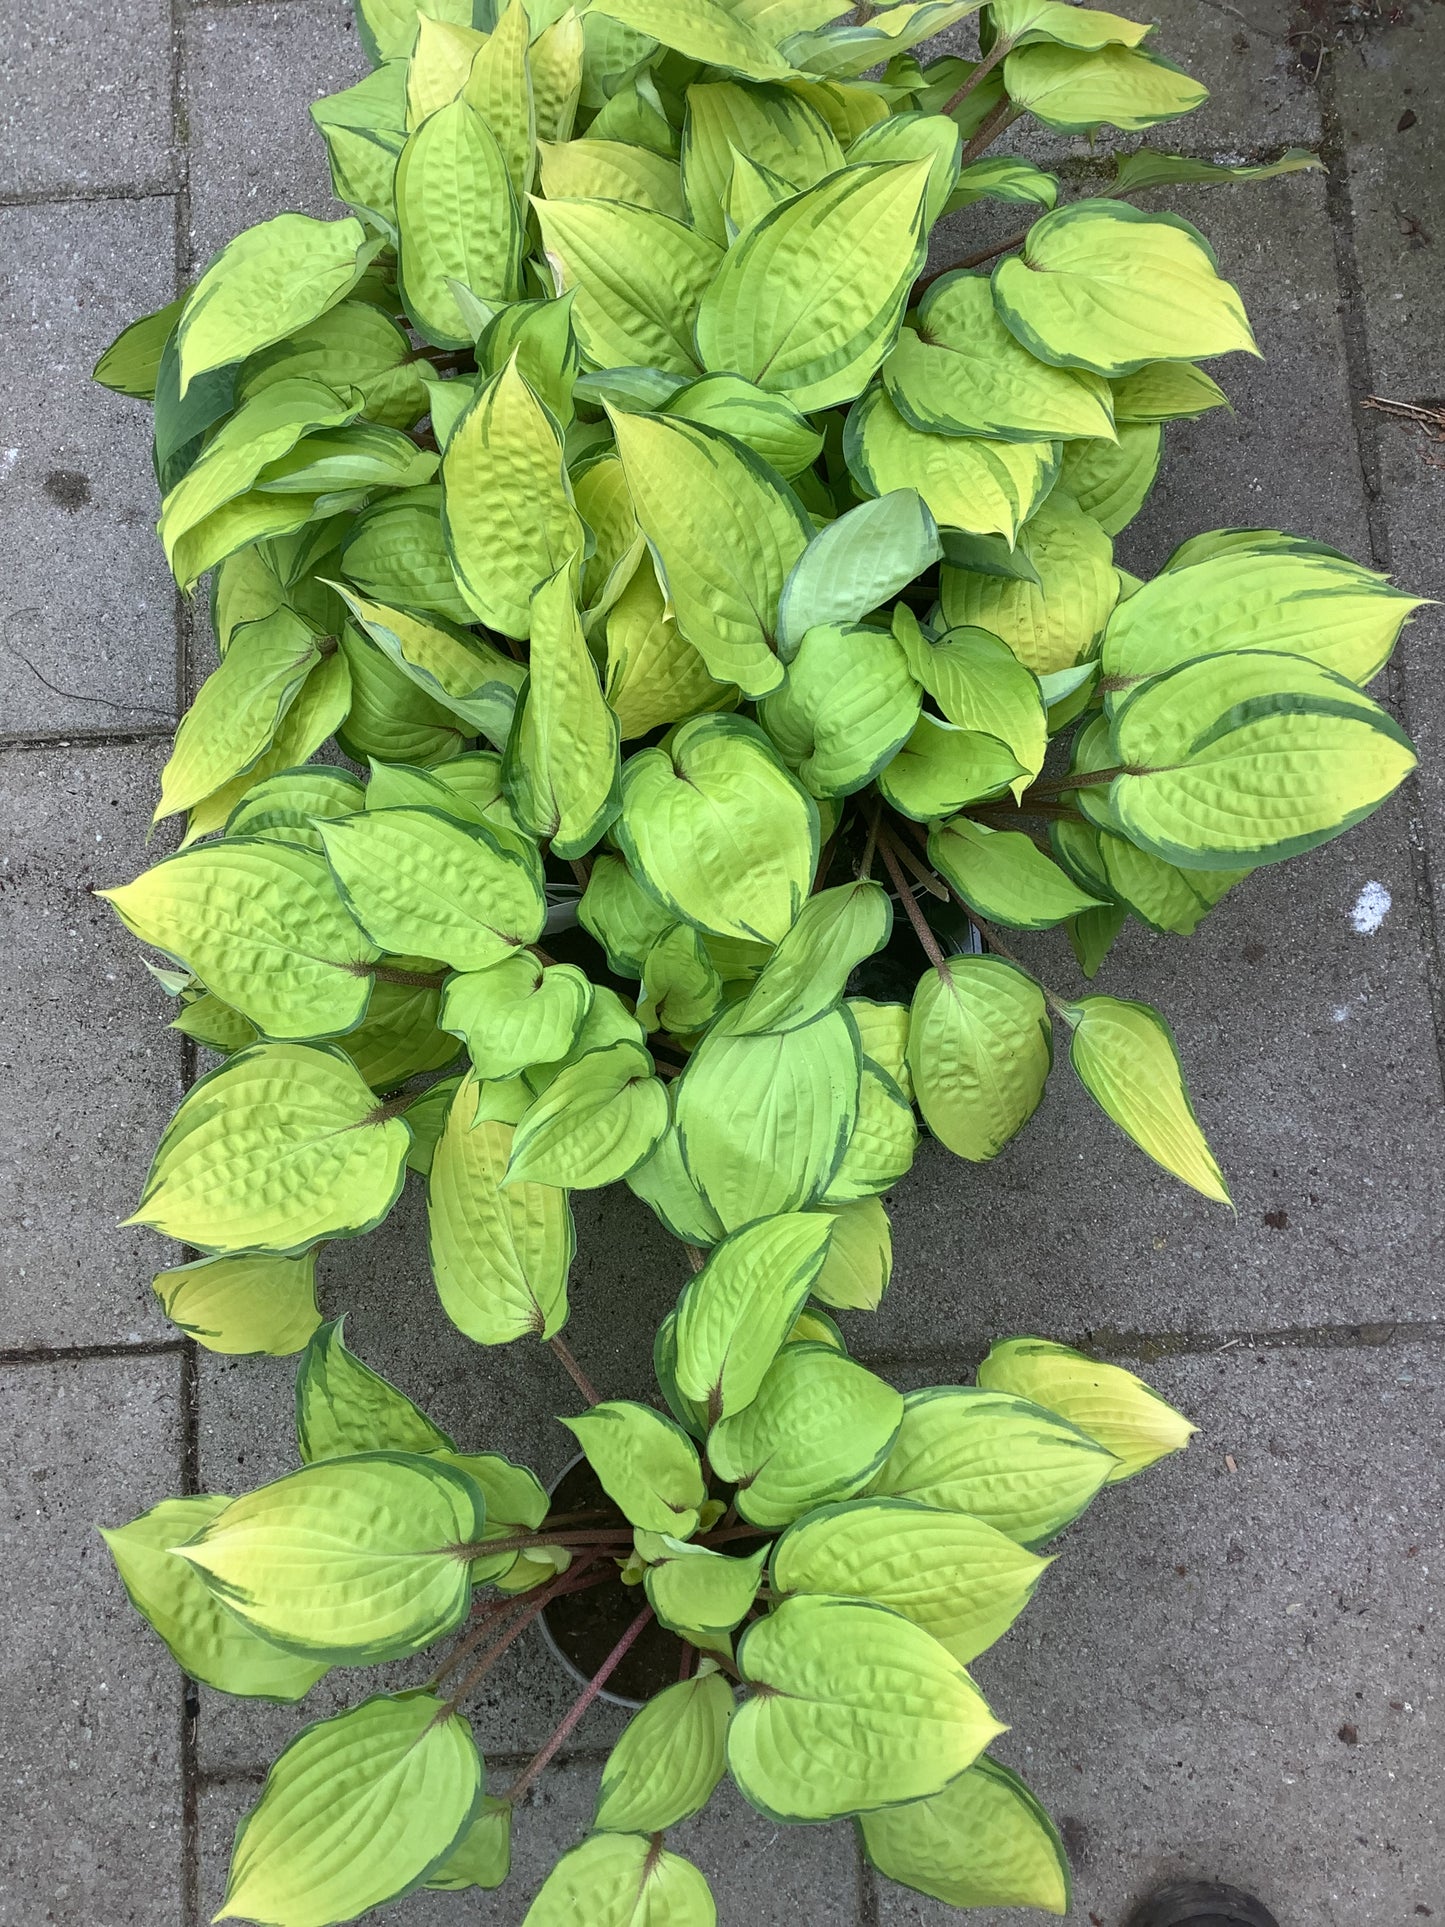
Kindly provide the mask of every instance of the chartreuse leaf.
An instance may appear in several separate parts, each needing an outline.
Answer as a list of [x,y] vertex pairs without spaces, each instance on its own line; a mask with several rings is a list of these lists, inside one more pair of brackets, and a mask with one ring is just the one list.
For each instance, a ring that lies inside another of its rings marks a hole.
[[472,634],[446,625],[446,619],[388,606],[337,586],[348,608],[369,637],[409,681],[478,732],[501,744],[506,740],[525,673],[523,666]]
[[683,220],[685,216],[679,162],[644,147],[614,140],[580,138],[554,144],[543,143],[539,150],[541,186],[549,202],[561,200],[625,203]]
[[784,760],[816,797],[849,795],[864,787],[892,758],[912,734],[919,720],[920,696],[901,649],[893,637],[878,630],[827,623],[808,628],[796,648],[786,682],[759,704],[759,718]]
[[1100,659],[1112,711],[1126,686],[1203,656],[1257,649],[1306,657],[1363,687],[1387,662],[1405,620],[1422,604],[1375,573],[1334,552],[1259,547],[1236,547],[1160,574],[1115,610],[1105,633]]
[[967,1663],[994,1643],[1027,1605],[1050,1561],[1028,1551],[990,1524],[957,1511],[925,1507],[909,1500],[873,1497],[819,1508],[788,1528],[774,1548],[770,1566],[771,1584],[781,1594],[822,1594],[872,1600],[902,1614],[932,1634],[957,1660]]
[[459,1056],[456,1040],[438,1027],[442,974],[427,959],[399,957],[384,961],[383,968],[400,974],[402,981],[376,983],[363,1023],[335,1041],[354,1062],[369,1085],[380,1094],[395,1090],[412,1077],[452,1066]]
[[1052,485],[1058,469],[1058,452],[1053,442],[991,440],[952,434],[922,433],[905,422],[882,387],[871,388],[848,414],[844,445],[849,467],[862,489],[877,496],[900,488],[916,490],[939,525],[984,534],[1002,534],[1011,544]]
[[644,961],[642,976],[643,994],[637,1006],[638,1021],[650,1032],[660,1028],[681,1036],[699,1030],[717,1016],[723,1001],[722,981],[699,932],[690,925],[674,924],[653,944]]
[[929,230],[942,213],[958,178],[962,141],[956,124],[941,115],[926,113],[899,113],[863,132],[849,147],[847,158],[849,165],[922,159],[930,161],[931,171],[924,209],[924,227]]
[[735,374],[707,374],[678,388],[660,412],[715,428],[750,447],[767,465],[789,480],[809,466],[821,451],[824,437],[781,395],[771,393]]
[[871,1864],[890,1879],[955,1907],[1028,1907],[1060,1915],[1070,1910],[1071,1886],[1067,1854],[1056,1828],[1020,1778],[1006,1767],[985,1755],[942,1791],[926,1799],[860,1816],[858,1823],[865,1852]]
[[350,668],[343,652],[338,652],[319,661],[309,673],[286,712],[269,746],[242,775],[235,777],[190,808],[183,845],[224,828],[233,810],[259,781],[306,762],[342,724],[354,702]]
[[808,630],[823,623],[844,625],[860,620],[883,606],[942,557],[935,519],[916,489],[902,488],[856,506],[817,534],[787,578],[779,603],[777,641],[780,656],[790,661]]
[[1086,1089],[1111,1119],[1158,1164],[1209,1198],[1227,1204],[1231,1202],[1226,1182],[1199,1126],[1186,1088],[1173,1032],[1158,1011],[1145,1004],[1096,995],[1065,1007],[1060,1015],[1071,1025],[1070,1061]]
[[628,1401],[606,1401],[593,1406],[586,1414],[560,1420],[574,1435],[603,1487],[633,1525],[687,1540],[697,1528],[699,1511],[708,1494],[694,1444],[675,1422],[649,1407]]
[[1037,1402],[1089,1436],[1114,1455],[1118,1463],[1110,1475],[1110,1483],[1125,1480],[1168,1454],[1183,1449],[1197,1428],[1132,1373],[1053,1342],[1032,1338],[1018,1338],[996,1343],[977,1371],[980,1386]]
[[1111,384],[1116,424],[1195,419],[1217,407],[1230,405],[1224,391],[1201,369],[1189,362],[1150,362],[1131,375],[1121,377]]
[[165,1500],[123,1528],[100,1530],[134,1607],[162,1638],[178,1664],[191,1677],[232,1695],[291,1702],[300,1699],[328,1669],[327,1662],[302,1659],[269,1643],[231,1614],[210,1592],[195,1569],[171,1550],[201,1530],[231,1503],[227,1497],[202,1495]]
[[209,992],[203,992],[193,1000],[186,1003],[169,1027],[215,1051],[228,1055],[258,1041],[256,1026],[231,1007]]
[[924,712],[906,742],[878,773],[878,787],[885,800],[900,812],[921,822],[1016,788],[1028,774],[1005,743],[987,733],[962,729]]
[[636,1713],[616,1742],[604,1768],[593,1825],[604,1832],[657,1833],[702,1810],[725,1771],[725,1733],[733,1708],[733,1692],[724,1676],[714,1668],[665,1688]]
[[263,1354],[281,1356],[300,1351],[321,1321],[315,1298],[315,1253],[309,1252],[297,1258],[237,1256],[202,1259],[158,1273],[151,1283],[169,1319],[207,1350],[230,1355]]
[[1120,195],[1134,193],[1153,186],[1181,184],[1219,184],[1270,179],[1293,172],[1322,169],[1324,164],[1317,153],[1303,148],[1290,148],[1274,162],[1239,165],[1229,165],[1143,148],[1117,158],[1114,191]]
[[539,141],[567,142],[572,133],[582,85],[585,44],[584,25],[571,5],[536,37],[528,51],[536,135]]
[[698,372],[692,327],[704,291],[724,259],[717,245],[670,215],[614,199],[533,199],[557,293],[576,290],[574,316],[581,351],[593,367],[643,366],[686,376]]
[[919,1108],[932,1133],[958,1156],[978,1162],[993,1158],[1027,1121],[1039,1104],[1052,1060],[1051,1032],[1043,992],[1023,971],[997,957],[951,957],[945,973],[931,969],[920,981],[911,1009],[907,1057]]
[[[356,10],[360,38],[367,55],[376,63],[403,61],[411,54],[417,37],[420,17],[424,16],[466,27],[474,26],[474,0],[360,0]],[[354,92],[369,84],[363,81]],[[379,76],[373,75],[368,78],[373,83]]]
[[395,175],[397,162],[404,143],[404,133],[354,128],[323,122],[319,128],[326,145],[333,195],[393,238],[396,230]]
[[643,1045],[624,1039],[600,1049],[588,1050],[561,1069],[520,1120],[505,1183],[532,1181],[572,1188],[597,1188],[623,1177],[653,1151],[668,1122],[667,1094]]
[[532,1065],[559,1059],[571,1048],[592,1000],[592,986],[583,972],[573,965],[544,966],[533,954],[518,952],[482,971],[451,976],[444,992],[440,1019],[442,1027],[465,1039],[476,1074],[483,1079],[508,1078]]
[[826,1208],[833,1227],[822,1267],[809,1288],[813,1297],[834,1308],[876,1310],[890,1279],[892,1266],[891,1229],[887,1213],[875,1196]]
[[1098,905],[1100,899],[1087,895],[1024,833],[999,831],[961,815],[935,825],[929,833],[928,856],[934,868],[978,915],[1011,928],[1045,929]]
[[654,1545],[647,1542],[647,1535],[638,1535],[639,1546],[649,1561],[643,1576],[646,1595],[661,1623],[701,1646],[730,1651],[729,1633],[742,1621],[755,1599],[772,1545],[767,1542],[748,1557],[730,1556],[671,1537],[662,1538]]
[[327,857],[344,898],[364,930],[390,952],[435,957],[461,971],[481,970],[540,937],[545,916],[543,895],[531,864],[504,846],[497,834],[483,824],[465,822],[434,807],[370,811],[324,824],[320,829]]
[[900,1003],[882,1003],[855,997],[846,1000],[846,1005],[858,1031],[863,1055],[871,1059],[888,1073],[910,1101],[912,1094],[911,1076],[906,1063],[906,1051],[909,1023],[909,1007]]
[[469,1826],[481,1800],[485,1773],[466,1719],[431,1693],[375,1695],[346,1712],[304,1729],[270,1768],[258,1802],[238,1828],[225,1899],[216,1919],[285,1920],[289,1927],[324,1927],[412,1891],[446,1858]]
[[882,369],[882,381],[894,409],[909,427],[924,433],[1028,442],[1111,435],[1113,424],[1110,390],[1097,375],[1042,363],[1010,333],[996,311],[988,277],[956,270],[933,282],[919,304],[914,327],[905,327]]
[[809,411],[851,400],[859,394],[893,343],[909,290],[924,259],[924,205],[931,173],[930,160],[846,166],[765,215],[729,250],[697,313],[697,346],[705,367],[741,374],[765,388],[785,394],[800,410]]
[[[564,1854],[551,1870],[524,1918],[523,1927],[572,1927],[585,1919],[590,1927],[716,1927],[716,1909],[704,1877],[691,1862],[658,1846],[649,1835],[599,1832]],[[699,0],[658,0],[649,0],[663,12],[683,11],[701,4]],[[615,0],[615,4],[641,7],[645,0]]]
[[888,894],[879,884],[865,879],[818,892],[809,898],[763,968],[730,1024],[735,1035],[788,1030],[812,1023],[835,1005],[855,967],[887,945],[894,916]]
[[980,628],[964,627],[946,631],[935,642],[926,636],[904,604],[894,610],[894,633],[906,655],[911,674],[949,722],[963,729],[983,733],[1005,744],[1022,769],[1012,785],[1015,801],[1042,767],[1048,740],[1047,716],[1038,680],[999,637]]
[[830,1218],[820,1213],[784,1213],[736,1230],[713,1249],[701,1272],[686,1286],[677,1309],[675,1379],[683,1395],[706,1406],[710,1424],[750,1403],[791,1328],[824,1261],[832,1227]]
[[458,1329],[481,1344],[502,1344],[527,1335],[547,1339],[562,1327],[567,1317],[567,1278],[575,1248],[575,1230],[565,1191],[536,1181],[505,1183],[518,1118],[524,1113],[529,1097],[506,1084],[480,1087],[466,1078],[453,1100],[431,1162],[428,1186],[428,1241],[433,1275],[444,1311]]
[[1152,24],[1138,22],[1110,12],[1061,4],[1059,0],[994,0],[990,9],[992,24],[999,37],[1013,46],[1053,42],[1070,47],[1090,49],[1116,44],[1135,47],[1156,30]]
[[1258,351],[1236,289],[1217,275],[1212,255],[1199,232],[1179,218],[1148,215],[1123,203],[1093,198],[1047,214],[1030,229],[1021,254],[1004,259],[993,272],[994,300],[1005,324],[1028,351],[1043,361],[1114,377],[1130,374],[1154,360],[1193,360],[1235,350]]
[[503,761],[503,779],[511,811],[521,828],[550,845],[553,854],[566,861],[589,851],[621,810],[618,720],[605,701],[576,606],[577,570],[571,561],[538,589],[532,602],[529,677]]
[[[481,1541],[510,1537],[523,1530],[538,1530],[547,1514],[550,1502],[547,1492],[533,1473],[498,1454],[464,1454],[446,1450],[437,1454],[474,1481],[485,1497],[486,1525]],[[496,1554],[479,1556],[471,1562],[471,1575],[474,1586],[505,1578],[525,1554],[505,1551]]]
[[632,1006],[615,992],[601,984],[594,984],[592,1002],[572,1046],[566,1055],[549,1063],[531,1066],[522,1074],[522,1085],[533,1097],[547,1090],[563,1070],[572,1066],[588,1053],[608,1048],[620,1042],[643,1044],[645,1034]]
[[1118,425],[1116,441],[1093,440],[1069,442],[1063,450],[1059,483],[1110,536],[1116,535],[1132,521],[1142,507],[1156,479],[1163,446],[1162,428],[1157,424],[1137,423]]
[[346,578],[366,595],[395,606],[437,613],[466,624],[476,618],[459,590],[443,536],[440,513],[441,487],[434,486],[387,498],[357,517],[342,545],[340,560]]
[[738,1035],[733,1011],[726,1011],[699,1046],[677,1086],[676,1119],[685,1168],[726,1229],[734,1229],[760,1218],[802,1209],[822,1195],[838,1168],[858,1118],[860,1061],[857,1034],[845,1012],[835,1009],[799,1029]]
[[869,1495],[911,1499],[925,1506],[973,1515],[1024,1546],[1043,1545],[1083,1512],[1103,1485],[1116,1475],[1120,1462],[1099,1441],[1031,1399],[1001,1391],[945,1386],[917,1390],[906,1395],[903,1423],[887,1459],[868,1488]]
[[386,1115],[350,1060],[336,1048],[265,1043],[239,1053],[193,1084],[159,1142],[138,1210],[127,1223],[144,1224],[204,1252],[294,1255],[322,1238],[360,1236],[385,1218],[401,1189],[410,1134],[401,1118]]
[[945,214],[958,211],[984,198],[1007,203],[1039,206],[1049,210],[1057,204],[1060,178],[1015,155],[985,157],[963,168],[945,206]]
[[303,214],[283,213],[242,232],[213,258],[187,300],[176,330],[181,397],[198,376],[242,359],[303,327],[349,293],[367,262],[365,229],[358,220],[324,221]]
[[278,611],[274,616],[243,626],[219,667],[206,679],[177,731],[174,749],[163,771],[156,821],[192,808],[252,770],[273,743],[288,711],[321,658],[313,631],[290,611]]
[[363,807],[364,793],[361,784],[346,770],[313,765],[264,778],[248,789],[226,822],[225,835],[287,842],[320,852],[321,844],[312,819],[345,816]]
[[683,1161],[676,1128],[668,1128],[647,1160],[627,1175],[627,1186],[653,1210],[665,1227],[682,1240],[706,1248],[723,1236],[723,1226],[692,1180]]
[[1087,825],[1077,825],[1073,835],[1074,844],[1081,835],[1097,838],[1096,861],[1108,891],[1153,928],[1190,935],[1202,919],[1248,870],[1209,871],[1181,869],[1106,830],[1096,830]]
[[1409,740],[1392,718],[1346,680],[1305,657],[1243,651],[1189,662],[1138,687],[1117,711],[1111,733],[1112,752],[1123,771],[1108,791],[1118,828],[1143,847],[1185,868],[1218,869],[1279,860],[1325,842],[1365,817],[1405,779],[1417,760]]
[[141,318],[122,330],[101,355],[92,372],[92,379],[114,392],[140,399],[153,401],[163,352],[186,305],[188,295],[184,294],[154,313]]
[[847,21],[796,34],[786,42],[786,51],[795,64],[814,74],[858,77],[880,62],[888,61],[978,11],[977,0],[912,0],[908,3],[882,8],[857,24]]
[[728,1765],[743,1794],[760,1810],[783,1822],[825,1820],[936,1793],[966,1769],[1002,1729],[962,1665],[928,1633],[900,1615],[870,1602],[809,1596],[790,1600],[749,1628],[738,1645],[738,1662],[746,1681],[769,1690],[746,1699],[729,1724]]
[[1004,83],[1010,99],[1049,128],[1064,132],[1090,132],[1104,124],[1132,133],[1191,112],[1207,99],[1209,90],[1174,63],[1140,49],[1114,44],[1093,51],[1043,43],[1011,51],[1004,61]]
[[458,1551],[479,1537],[485,1520],[482,1493],[468,1478],[438,1459],[389,1451],[322,1460],[236,1499],[176,1551],[193,1566],[216,1597],[256,1632],[294,1653],[350,1664],[372,1664],[419,1650],[460,1624],[468,1609],[471,1587],[467,1560]]
[[888,1072],[864,1058],[861,1068],[857,1119],[841,1161],[820,1199],[824,1204],[841,1204],[875,1196],[887,1190],[910,1169],[916,1149],[918,1132],[911,1106]]
[[673,917],[639,885],[623,858],[604,852],[595,859],[589,880],[579,903],[579,920],[603,948],[610,968],[620,976],[640,978],[648,952],[673,924]]
[[510,1835],[513,1806],[507,1799],[484,1795],[480,1809],[441,1864],[430,1873],[423,1883],[427,1889],[453,1891],[475,1888],[490,1889],[502,1885],[510,1873],[511,1851]]
[[758,727],[734,716],[706,716],[681,725],[666,748],[645,749],[628,759],[622,774],[622,810],[614,833],[634,877],[671,913],[714,935],[776,943],[791,925],[809,892],[818,853],[818,815],[812,799],[784,767]]
[[796,189],[808,188],[845,165],[843,150],[829,125],[812,106],[781,86],[744,86],[727,81],[692,85],[688,90],[681,163],[684,192],[691,218],[698,230],[721,245],[728,241],[722,208],[737,154],[744,154]]
[[527,48],[531,30],[528,12],[522,0],[513,0],[498,9],[500,18],[471,63],[462,94],[493,132],[506,162],[509,179],[519,206],[532,184],[536,163],[536,118]]
[[942,575],[942,606],[948,625],[982,628],[1001,637],[1027,667],[1040,677],[1073,665],[1087,654],[1117,601],[1119,586],[1109,536],[1060,488],[1054,489],[1019,534],[1019,543],[1038,580],[1011,579],[945,566]]
[[649,540],[671,613],[716,680],[736,683],[753,699],[779,685],[785,673],[773,650],[779,598],[790,571],[813,535],[812,525],[793,491],[746,447],[718,431],[672,417],[612,412],[612,422],[638,521]]
[[706,66],[733,72],[754,82],[785,78],[793,71],[791,65],[768,38],[720,0],[604,0],[596,0],[593,9]]
[[503,303],[520,295],[524,233],[509,180],[507,158],[490,126],[465,98],[457,98],[433,113],[410,134],[396,167],[395,202],[400,239],[400,287],[408,316],[430,343],[445,348],[469,348],[475,339],[451,286],[454,281],[484,299]]
[[406,121],[409,129],[419,126],[423,120],[459,95],[477,53],[487,45],[487,36],[474,27],[436,20],[424,14],[419,17],[416,41],[408,63],[406,75]]
[[228,837],[164,860],[129,885],[97,893],[109,900],[126,927],[141,941],[181,960],[220,998],[247,1017],[266,1036],[281,1039],[306,1039],[352,1030],[365,1013],[373,985],[368,966],[381,954],[350,917],[322,856],[281,842]]
[[754,1400],[712,1428],[708,1443],[710,1462],[721,1477],[738,1486],[737,1503],[741,1517],[764,1527],[784,1526],[817,1505],[855,1495],[877,1471],[895,1439],[903,1414],[903,1397],[875,1375],[823,1344],[788,1344],[771,1365]]
[[297,1437],[301,1457],[307,1464],[341,1456],[380,1450],[421,1454],[454,1449],[454,1441],[430,1420],[406,1396],[346,1349],[343,1319],[323,1323],[308,1345],[298,1367],[296,1390]]
[[522,376],[515,356],[499,374],[486,383],[452,434],[442,464],[444,531],[460,588],[477,617],[501,633],[523,638],[529,635],[533,592],[582,550],[584,537],[564,469],[562,446],[554,420]]

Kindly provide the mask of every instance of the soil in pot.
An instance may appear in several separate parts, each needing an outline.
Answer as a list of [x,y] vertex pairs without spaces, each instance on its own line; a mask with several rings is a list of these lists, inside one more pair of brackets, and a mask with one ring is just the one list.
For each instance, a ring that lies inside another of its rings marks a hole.
[[[554,1600],[541,1616],[558,1648],[584,1682],[591,1678],[646,1603],[644,1588],[612,1581]],[[679,1677],[684,1642],[652,1619],[605,1684],[609,1695],[640,1704]],[[552,1493],[553,1513],[602,1512],[616,1517],[616,1509],[603,1490],[592,1467],[583,1459],[563,1474]]]

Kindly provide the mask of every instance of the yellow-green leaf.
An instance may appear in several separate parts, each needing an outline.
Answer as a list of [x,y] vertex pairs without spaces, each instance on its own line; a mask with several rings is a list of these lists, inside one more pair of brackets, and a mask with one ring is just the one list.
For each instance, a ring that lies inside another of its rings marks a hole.
[[1197,1428],[1132,1373],[1053,1342],[1031,1338],[1017,1338],[995,1344],[977,1372],[980,1386],[1030,1399],[1056,1413],[1112,1453],[1118,1461],[1109,1482],[1123,1481],[1170,1453],[1183,1449]]
[[222,1354],[288,1355],[301,1350],[321,1321],[315,1298],[315,1252],[294,1258],[237,1256],[205,1258],[158,1273],[151,1283],[169,1319],[205,1349]]
[[617,200],[548,198],[533,201],[558,294],[576,289],[574,313],[579,342],[590,365],[600,368],[637,365],[689,376],[698,372],[692,330],[701,297],[724,257],[716,245],[671,215]]
[[871,389],[850,411],[845,432],[845,452],[850,469],[861,488],[876,496],[907,488],[917,491],[940,526],[1003,536],[1011,543],[1051,488],[1058,471],[1059,454],[1053,441],[988,440],[981,437],[919,432],[903,419],[882,387]]
[[919,982],[910,1017],[908,1061],[920,1110],[934,1135],[958,1156],[977,1162],[992,1159],[1028,1120],[1038,1106],[1052,1061],[1051,1029],[1042,990],[1022,970],[996,957],[951,957],[945,974],[930,969]]
[[1071,1887],[1068,1858],[1056,1828],[1026,1786],[1010,1769],[985,1756],[940,1792],[928,1798],[861,1816],[858,1823],[868,1861],[891,1880],[955,1907],[1027,1907],[1059,1915],[1069,1912]]
[[395,195],[400,241],[400,285],[408,314],[419,331],[436,346],[469,349],[475,339],[450,284],[457,280],[474,295],[500,303],[519,296],[524,234],[510,182],[506,158],[493,131],[465,98],[458,98],[431,114],[409,137],[396,167]]
[[707,1670],[662,1690],[633,1717],[615,1744],[603,1772],[593,1824],[601,1831],[657,1833],[703,1809],[725,1770],[725,1733],[733,1708],[733,1691],[720,1671]]

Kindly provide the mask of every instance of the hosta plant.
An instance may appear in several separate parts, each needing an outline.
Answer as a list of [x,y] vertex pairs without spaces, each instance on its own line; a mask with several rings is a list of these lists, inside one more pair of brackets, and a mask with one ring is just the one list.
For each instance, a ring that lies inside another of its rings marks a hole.
[[[1256,349],[1239,297],[1194,226],[1133,198],[1164,185],[1293,172],[1313,157],[1231,168],[1141,148],[1090,194],[992,143],[1025,113],[1050,130],[1144,129],[1188,111],[1206,90],[1147,47],[1146,25],[1052,0],[923,0],[849,18],[827,0],[359,0],[372,74],[313,107],[344,218],[281,214],[232,240],[176,303],[128,329],[100,361],[102,382],[153,402],[162,545],[183,590],[206,582],[218,660],[177,733],[156,816],[182,821],[180,848],[107,896],[180,1004],[176,1027],[218,1056],[166,1129],[135,1217],[196,1254],[155,1280],[169,1316],[214,1350],[306,1354],[302,1474],[242,1500],[185,1498],[126,1531],[182,1663],[223,1687],[299,1697],[321,1666],[408,1652],[460,1624],[473,1580],[532,1589],[639,1580],[646,1595],[753,1583],[733,1620],[674,1618],[708,1660],[668,1705],[720,1726],[728,1663],[761,1688],[729,1725],[738,1784],[768,1812],[813,1819],[803,1741],[761,1776],[797,1628],[825,1623],[793,1596],[852,1600],[821,1644],[864,1692],[874,1642],[929,1639],[975,1596],[955,1517],[997,1519],[926,1484],[859,1493],[897,1449],[898,1396],[843,1356],[826,1312],[875,1308],[893,1266],[884,1195],[908,1170],[923,1127],[966,1162],[995,1157],[1039,1105],[1058,1035],[1090,1096],[1151,1158],[1211,1199],[1228,1202],[1164,1018],[1149,1006],[1040,978],[1013,954],[1014,934],[1063,926],[1089,979],[1127,918],[1184,935],[1250,870],[1322,844],[1379,805],[1414,765],[1409,741],[1367,693],[1414,602],[1375,573],[1305,537],[1230,528],[1193,537],[1146,583],[1115,564],[1113,543],[1147,498],[1167,426],[1224,404],[1202,361]],[[657,1376],[675,1417],[606,1404],[575,1425],[612,1508],[581,1573],[531,1476],[464,1454],[369,1376],[318,1323],[316,1255],[384,1219],[411,1172],[426,1186],[431,1266],[445,1314],[477,1343],[549,1342],[592,1397],[564,1342],[575,1190],[625,1181],[702,1267],[658,1337]],[[341,1917],[450,1863],[481,1788],[461,1713],[405,1694],[346,1714],[342,1774],[323,1723],[286,1755],[240,1845],[231,1900],[287,1927]],[[1060,1900],[1048,1828],[1008,1775],[912,1735],[864,1783],[829,1766],[831,1811],[857,1811],[878,1865],[957,1900],[999,1889],[947,1860],[950,1839],[1019,1832],[1055,1871],[1030,1897]],[[702,1920],[709,1906],[618,1792],[637,1824],[580,1849],[538,1918]],[[1002,1418],[996,1390],[1060,1410],[1094,1469],[1090,1366],[1027,1341],[934,1416],[975,1423],[1023,1481],[1057,1420]],[[936,225],[989,201],[1022,209],[1020,234],[925,269]],[[615,1784],[685,1780],[666,1717],[647,1709]],[[385,1793],[398,1790],[374,1867],[324,1834]],[[817,1428],[857,1391],[867,1458],[835,1465]],[[978,12],[979,59],[926,58],[926,39]],[[779,1495],[745,1446],[767,1436],[799,1480]],[[495,1872],[499,1827],[488,1807],[464,1863]],[[927,1661],[970,1706],[951,1632]],[[923,1607],[883,1569],[945,1573]]]
[[[323,1927],[420,1888],[498,1887],[509,1875],[512,1820],[524,1795],[646,1632],[666,1629],[670,1674],[623,1729],[602,1772],[590,1831],[551,1871],[525,1914],[530,1927],[654,1922],[654,1927],[708,1927],[717,1917],[704,1875],[663,1836],[704,1807],[725,1773],[762,1812],[785,1824],[856,1818],[864,1850],[884,1875],[952,1904],[1068,1909],[1070,1874],[1058,1834],[1021,1779],[985,1752],[1003,1728],[967,1670],[1025,1608],[1051,1560],[1038,1552],[1101,1491],[1185,1444],[1192,1428],[1130,1373],[1038,1339],[996,1345],[972,1385],[901,1393],[849,1356],[835,1325],[807,1299],[828,1259],[828,1222],[817,1213],[785,1213],[732,1233],[715,1248],[659,1335],[659,1377],[675,1417],[640,1402],[596,1399],[568,1425],[596,1479],[601,1504],[559,1513],[535,1474],[494,1453],[468,1452],[346,1349],[339,1323],[317,1328],[297,1373],[297,1432],[303,1468],[241,1497],[174,1497],[106,1538],[131,1598],[191,1675],[232,1694],[298,1701],[334,1666],[369,1667],[454,1640],[414,1685],[372,1695],[303,1729],[281,1754],[239,1829],[221,1919]],[[520,1634],[551,1609],[606,1588],[620,1607],[614,1643],[556,1730],[502,1792],[491,1792],[464,1703]]]

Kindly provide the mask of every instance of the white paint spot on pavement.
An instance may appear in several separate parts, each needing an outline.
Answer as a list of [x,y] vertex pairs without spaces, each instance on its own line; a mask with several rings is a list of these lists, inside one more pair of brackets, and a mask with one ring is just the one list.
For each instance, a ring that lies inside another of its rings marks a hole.
[[1363,936],[1373,935],[1380,930],[1392,906],[1391,893],[1378,881],[1369,881],[1361,890],[1351,913],[1351,923],[1355,932]]
[[0,481],[6,479],[19,461],[21,451],[18,447],[0,448]]

